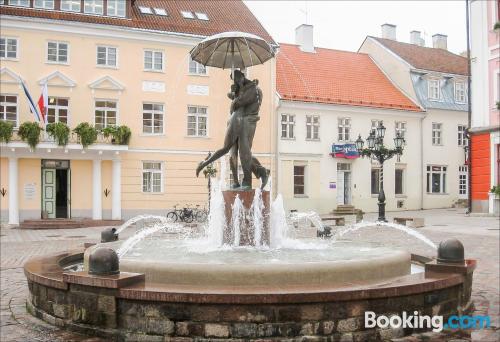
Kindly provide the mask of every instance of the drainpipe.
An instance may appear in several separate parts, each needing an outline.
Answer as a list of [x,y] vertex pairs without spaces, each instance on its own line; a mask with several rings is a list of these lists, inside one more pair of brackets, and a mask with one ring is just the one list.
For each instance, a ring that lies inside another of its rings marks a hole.
[[420,202],[420,209],[423,210],[424,202],[424,193],[425,195],[424,186],[424,177],[425,175],[423,167],[424,167],[424,150],[423,146],[424,142],[424,137],[423,122],[425,118],[425,116],[423,116],[420,120],[420,130],[421,134],[420,139],[421,139],[420,144],[420,187],[421,191]]
[[467,62],[468,78],[467,76],[468,84],[467,92],[468,104],[468,126],[467,130],[468,146],[467,156],[468,162],[468,166],[467,170],[468,174],[467,181],[468,207],[467,214],[470,214],[472,211],[472,203],[471,184],[472,162],[471,158],[472,152],[472,140],[469,131],[471,127],[472,110],[471,107],[471,69],[470,46],[470,31],[469,4],[469,0],[466,0],[466,26],[467,48]]

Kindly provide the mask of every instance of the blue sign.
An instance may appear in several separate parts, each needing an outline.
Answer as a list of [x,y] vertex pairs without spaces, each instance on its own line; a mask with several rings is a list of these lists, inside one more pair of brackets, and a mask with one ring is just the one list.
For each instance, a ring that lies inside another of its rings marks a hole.
[[337,158],[341,158],[352,159],[359,158],[359,154],[356,148],[356,145],[352,143],[348,143],[350,144],[333,144],[332,147],[332,156]]

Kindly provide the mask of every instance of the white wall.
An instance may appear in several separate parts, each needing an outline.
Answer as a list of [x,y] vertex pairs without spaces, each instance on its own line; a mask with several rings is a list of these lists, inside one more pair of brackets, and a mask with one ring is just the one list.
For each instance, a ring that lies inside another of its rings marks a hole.
[[[395,121],[405,121],[407,125],[407,145],[399,163],[406,168],[405,181],[405,195],[397,198],[394,193],[394,179],[396,156],[384,164],[385,191],[387,199],[387,210],[396,210],[396,202],[399,198],[405,202],[404,209],[420,209],[422,188],[420,171],[421,163],[420,153],[421,139],[420,122],[425,113],[415,113],[411,112],[332,105],[308,104],[295,102],[281,101],[278,110],[277,120],[281,120],[281,114],[295,114],[295,139],[291,140],[280,139],[278,143],[279,149],[279,170],[280,174],[278,190],[284,197],[285,205],[288,210],[295,209],[300,211],[314,210],[320,213],[327,213],[336,208],[337,204],[337,190],[329,188],[329,182],[337,182],[337,163],[351,163],[352,179],[352,204],[356,207],[369,212],[377,210],[377,195],[371,195],[371,163],[369,159],[352,159],[334,158],[330,156],[332,143],[337,143],[337,120],[341,117],[351,117],[351,141],[355,141],[360,133],[365,140],[371,127],[371,120],[383,120],[387,129],[385,143],[390,148],[394,147],[393,140],[395,133]],[[293,195],[293,163],[306,163],[306,197],[297,197]],[[320,141],[306,141],[306,115],[320,115]],[[281,138],[281,125],[278,133]]]

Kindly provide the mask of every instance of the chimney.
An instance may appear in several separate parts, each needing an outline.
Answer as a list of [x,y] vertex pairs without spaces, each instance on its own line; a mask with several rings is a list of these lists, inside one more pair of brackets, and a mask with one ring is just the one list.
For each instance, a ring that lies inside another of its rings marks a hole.
[[432,36],[433,44],[433,48],[438,48],[442,49],[447,50],[447,35],[441,34],[435,34]]
[[386,23],[382,25],[381,26],[382,34],[382,38],[390,39],[393,40],[397,40],[396,37],[396,25]]
[[410,43],[416,45],[421,46],[425,46],[424,41],[421,37],[421,32],[419,31],[414,30],[410,32]]
[[301,50],[305,52],[315,52],[314,48],[313,39],[313,26],[311,25],[306,24],[302,24],[295,29],[295,41],[297,45],[299,45]]

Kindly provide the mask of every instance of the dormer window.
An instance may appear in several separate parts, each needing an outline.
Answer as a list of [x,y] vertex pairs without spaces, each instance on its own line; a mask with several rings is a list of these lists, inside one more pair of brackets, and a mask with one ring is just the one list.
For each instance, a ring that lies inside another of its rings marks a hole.
[[165,9],[161,8],[154,8],[154,11],[156,15],[165,16],[167,16],[168,15]]
[[206,13],[195,12],[196,17],[201,20],[208,21],[209,19]]
[[428,99],[431,100],[435,100],[437,101],[441,99],[440,79],[429,79],[428,82]]
[[193,19],[195,18],[193,13],[189,11],[181,11],[182,16],[187,19]]
[[454,93],[455,101],[458,103],[465,103],[467,102],[466,93],[466,87],[465,82],[461,81],[455,81],[454,86]]
[[88,0],[84,1],[84,13],[93,14],[98,14],[102,15],[103,13],[103,0]]
[[77,12],[81,12],[81,1],[79,0],[61,0],[61,2],[60,7],[61,5],[61,10],[66,11]]
[[54,0],[35,0],[34,3],[34,7],[37,8],[50,9],[54,9]]
[[139,6],[139,9],[142,14],[153,14],[153,13],[150,7],[147,7]]
[[107,0],[107,15],[110,16],[121,17],[125,17],[126,15],[126,0]]

